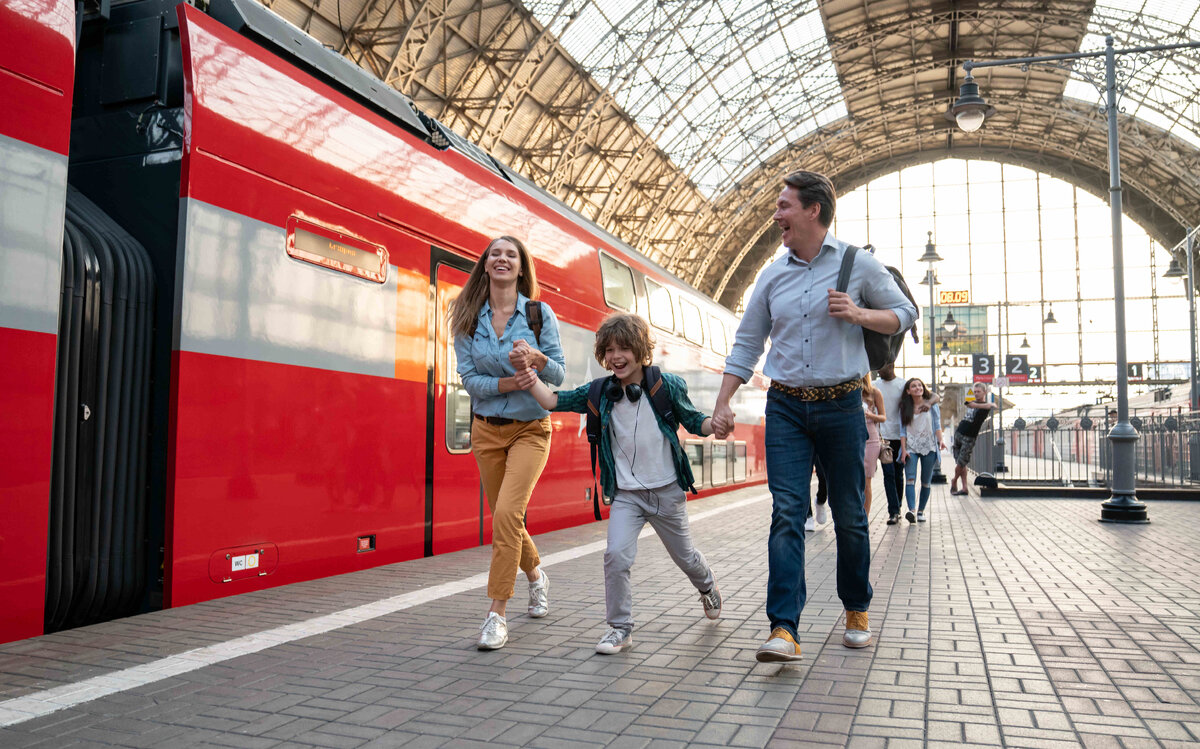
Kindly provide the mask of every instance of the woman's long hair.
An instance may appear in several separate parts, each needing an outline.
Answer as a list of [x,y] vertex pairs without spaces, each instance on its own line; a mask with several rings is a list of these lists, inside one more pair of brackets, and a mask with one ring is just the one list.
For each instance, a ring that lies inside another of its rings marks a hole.
[[476,330],[479,313],[490,292],[490,280],[485,270],[485,265],[491,250],[498,241],[507,241],[517,248],[521,266],[517,284],[518,291],[532,301],[540,298],[540,288],[537,282],[533,258],[521,241],[512,236],[504,235],[492,239],[473,268],[463,289],[452,305],[450,311],[450,330],[453,336],[463,336],[472,337]]
[[910,425],[912,422],[916,406],[909,391],[910,383],[917,382],[921,383],[922,389],[922,399],[927,399],[931,398],[931,394],[927,387],[920,378],[911,378],[905,382],[900,401],[900,412],[902,424],[906,426]]

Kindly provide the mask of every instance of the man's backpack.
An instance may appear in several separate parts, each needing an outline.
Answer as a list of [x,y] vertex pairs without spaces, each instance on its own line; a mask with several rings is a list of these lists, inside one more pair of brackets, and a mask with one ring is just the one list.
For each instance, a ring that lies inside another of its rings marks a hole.
[[[585,430],[590,447],[592,472],[594,481],[593,492],[594,515],[596,520],[602,519],[599,506],[601,501],[606,505],[611,504],[611,499],[603,495],[597,484],[597,458],[601,434],[600,401],[606,384],[615,381],[614,375],[594,379],[589,386]],[[659,368],[653,365],[643,367],[643,393],[648,398],[655,413],[661,419],[673,430],[678,429],[678,422]],[[688,486],[689,490],[696,494],[695,486]]]
[[[889,335],[880,333],[866,328],[862,328],[864,344],[868,357],[870,369],[877,370],[886,365],[894,362],[898,355],[906,332],[911,332],[914,342],[920,342],[916,320],[909,328]],[[843,293],[847,290],[855,258],[859,248],[849,246],[844,254],[837,281],[836,290]],[[900,290],[916,308],[919,318],[919,309],[901,273],[893,266],[885,266]]]

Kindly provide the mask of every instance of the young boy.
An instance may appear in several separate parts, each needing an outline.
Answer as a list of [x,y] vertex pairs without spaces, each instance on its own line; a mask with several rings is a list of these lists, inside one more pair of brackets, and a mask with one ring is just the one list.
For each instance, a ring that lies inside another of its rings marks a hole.
[[[630,571],[636,555],[638,535],[647,521],[652,525],[668,552],[698,591],[707,618],[718,619],[721,609],[721,597],[712,572],[703,555],[693,545],[687,516],[685,488],[693,482],[691,470],[673,427],[667,426],[652,404],[650,393],[643,393],[644,367],[651,364],[654,344],[647,323],[636,315],[620,313],[608,317],[597,330],[594,356],[612,374],[601,389],[599,462],[604,495],[612,499],[604,564],[608,631],[595,647],[597,653],[614,654],[632,645],[633,625]],[[571,391],[552,393],[533,371],[517,372],[518,385],[528,388],[536,400],[547,410],[587,413],[590,382]],[[686,383],[676,375],[661,373],[661,386],[666,388],[676,421],[691,433],[701,436],[712,435],[711,420],[698,411],[688,399]]]
[[[968,495],[966,471],[980,429],[997,405],[987,401],[989,387],[984,383],[975,383],[972,390],[974,399],[965,401],[967,408],[972,410],[957,424],[952,443],[952,452],[955,462],[955,469],[951,484],[951,495]],[[961,490],[955,488],[961,483]]]

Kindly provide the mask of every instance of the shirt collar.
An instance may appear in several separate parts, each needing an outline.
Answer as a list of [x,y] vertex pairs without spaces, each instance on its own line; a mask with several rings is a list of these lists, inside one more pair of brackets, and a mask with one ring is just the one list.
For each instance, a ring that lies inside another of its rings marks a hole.
[[810,263],[799,259],[788,249],[785,256],[789,264],[796,264],[802,266],[809,266],[814,265],[821,260],[822,257],[830,254],[836,251],[845,249],[848,245],[843,241],[838,239],[829,231],[827,231],[817,256]]

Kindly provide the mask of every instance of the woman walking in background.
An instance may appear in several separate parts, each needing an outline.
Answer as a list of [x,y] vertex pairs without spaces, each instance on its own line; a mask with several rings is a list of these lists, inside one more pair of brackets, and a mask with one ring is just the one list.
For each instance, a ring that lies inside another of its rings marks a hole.
[[[931,491],[930,483],[939,450],[944,449],[943,436],[940,421],[940,408],[936,405],[938,398],[930,392],[919,378],[913,378],[906,381],[900,402],[901,430],[901,460],[906,461],[906,495],[908,510],[905,516],[908,522],[925,522],[925,510]],[[920,503],[916,502],[915,484],[918,470],[921,478]]]
[[539,292],[533,260],[523,244],[512,236],[493,238],[472,271],[449,315],[459,375],[472,400],[473,417],[471,443],[493,519],[493,541],[487,593],[493,603],[483,624],[477,647],[482,650],[495,650],[507,644],[506,601],[514,595],[514,583],[518,567],[529,578],[529,616],[537,618],[548,614],[548,575],[539,569],[540,557],[524,525],[525,512],[534,487],[548,459],[551,430],[549,415],[528,392],[518,387],[514,373],[531,367],[550,385],[561,385],[566,371],[556,316],[548,305],[537,301]]
[[864,508],[869,520],[872,501],[872,480],[876,472],[881,448],[881,440],[878,426],[886,421],[884,401],[882,392],[873,386],[869,372],[862,380],[862,395],[864,415],[866,422],[868,437],[865,446],[864,463],[865,477]]

